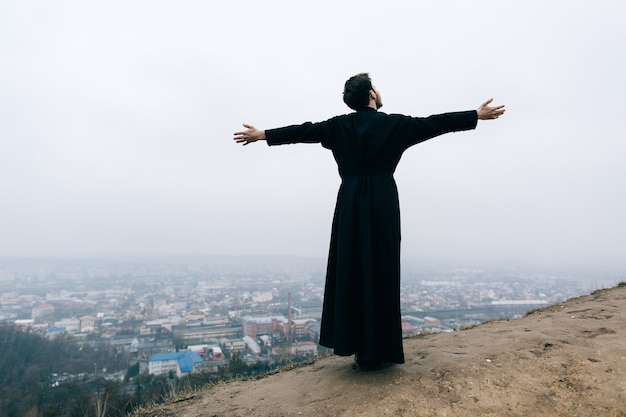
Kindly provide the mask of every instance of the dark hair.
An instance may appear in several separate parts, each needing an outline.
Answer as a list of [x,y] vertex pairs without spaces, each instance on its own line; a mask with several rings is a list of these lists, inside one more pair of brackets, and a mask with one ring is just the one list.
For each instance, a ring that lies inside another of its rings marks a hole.
[[371,79],[368,73],[361,73],[351,77],[345,82],[343,94],[343,100],[352,110],[360,110],[367,107],[369,104],[369,91],[373,89]]

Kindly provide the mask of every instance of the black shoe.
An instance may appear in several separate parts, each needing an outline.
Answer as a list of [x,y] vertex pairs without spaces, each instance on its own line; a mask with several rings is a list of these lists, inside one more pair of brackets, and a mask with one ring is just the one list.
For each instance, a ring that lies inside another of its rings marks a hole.
[[381,361],[372,361],[360,359],[355,354],[355,362],[353,365],[353,370],[368,371],[377,371],[391,366],[392,364],[391,362]]

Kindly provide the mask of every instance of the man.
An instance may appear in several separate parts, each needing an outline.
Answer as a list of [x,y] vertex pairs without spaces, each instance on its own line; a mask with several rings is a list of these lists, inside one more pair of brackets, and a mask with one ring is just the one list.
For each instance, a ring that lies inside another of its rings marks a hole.
[[247,129],[234,134],[234,141],[245,145],[264,139],[268,145],[299,143],[319,143],[333,152],[342,181],[338,194],[334,215],[327,269],[320,338],[319,344],[334,349],[335,355],[354,355],[358,368],[370,370],[380,369],[392,363],[404,363],[400,305],[400,221],[398,195],[393,174],[403,152],[411,146],[444,133],[474,129],[478,120],[496,119],[504,113],[504,105],[490,107],[491,99],[480,105],[477,110],[441,114],[423,118],[379,112],[383,104],[380,92],[374,87],[368,74],[363,72],[348,79],[344,85],[343,100],[354,112],[317,123],[307,123],[263,131],[247,124],[242,125]]

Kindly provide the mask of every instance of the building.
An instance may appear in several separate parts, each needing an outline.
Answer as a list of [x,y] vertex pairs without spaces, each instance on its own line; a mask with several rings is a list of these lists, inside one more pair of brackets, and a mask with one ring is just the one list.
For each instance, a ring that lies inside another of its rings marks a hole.
[[48,339],[52,339],[58,336],[62,335],[66,333],[66,329],[63,327],[52,326],[47,329],[46,336]]
[[208,340],[214,339],[218,340],[222,338],[232,338],[240,336],[242,328],[239,326],[232,325],[234,326],[198,326],[177,330],[174,332],[175,336],[191,343],[199,343]]
[[224,355],[220,347],[216,346],[214,346],[209,348],[208,352],[209,358],[209,360],[214,361],[221,361],[225,359]]
[[272,301],[273,297],[273,295],[272,291],[256,291],[252,296],[252,302],[255,303],[263,303]]
[[211,317],[204,317],[202,321],[202,325],[207,326],[211,326],[228,325],[229,323],[229,318],[226,316],[215,316]]
[[18,319],[14,321],[14,324],[19,327],[25,328],[29,328],[33,326],[35,323],[36,322],[32,319]]
[[55,307],[52,305],[47,303],[43,303],[45,304],[42,304],[32,308],[31,313],[31,318],[35,320],[39,318],[44,317],[50,316],[54,313]]
[[91,332],[95,331],[95,324],[97,319],[94,317],[89,315],[85,315],[80,318],[80,331],[84,333]]
[[418,327],[424,326],[424,319],[415,316],[409,315],[405,315],[407,316],[402,316],[402,320],[407,322]]
[[292,339],[300,339],[308,337],[308,325],[316,322],[310,319],[302,319],[298,320],[292,320],[291,324],[286,326],[290,327],[289,332]]
[[201,344],[197,345],[191,345],[187,346],[187,351],[197,353],[200,357],[204,358],[207,353],[209,349],[209,345],[207,344]]
[[246,345],[246,343],[242,340],[244,339],[229,339],[225,341],[222,344],[226,351],[230,353],[237,352],[241,352],[245,351]]
[[60,328],[64,328],[67,333],[71,333],[74,334],[79,332],[80,330],[80,322],[78,319],[74,318],[64,318],[54,323],[54,327]]
[[309,318],[316,319],[320,319],[322,314],[322,301],[320,300],[308,301],[310,302],[300,303],[299,305],[291,306],[291,310],[294,317],[302,319]]
[[259,337],[259,341],[263,346],[270,347],[272,344],[272,339],[270,336],[266,335],[262,335]]
[[313,342],[296,342],[291,344],[290,349],[291,347],[291,353],[293,356],[304,357],[310,357],[317,356],[318,353],[317,348],[317,344]]
[[441,325],[441,321],[438,319],[433,317],[427,316],[423,318],[425,327],[440,327]]
[[281,315],[277,316],[255,317],[247,316],[242,318],[243,335],[251,337],[252,339],[256,339],[258,335],[266,334],[270,335],[278,332],[287,321],[285,317]]
[[172,372],[178,377],[184,376],[192,372],[197,366],[203,362],[202,358],[195,352],[173,352],[154,355],[149,358],[149,374],[154,375],[163,375]]
[[402,334],[404,338],[405,337],[411,336],[419,334],[419,328],[413,324],[409,322],[406,318],[402,318],[401,321]]
[[253,339],[249,336],[244,336],[243,339],[244,342],[248,348],[255,356],[259,356],[261,352],[261,349],[258,343]]
[[315,323],[309,324],[307,327],[307,334],[310,340],[319,340],[320,332],[320,326],[317,322]]

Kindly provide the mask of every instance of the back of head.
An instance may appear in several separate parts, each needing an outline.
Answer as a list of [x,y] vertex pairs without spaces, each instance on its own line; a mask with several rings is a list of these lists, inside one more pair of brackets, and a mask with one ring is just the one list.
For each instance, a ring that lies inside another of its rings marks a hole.
[[350,78],[345,82],[343,94],[343,100],[352,110],[360,110],[369,106],[369,91],[373,89],[371,79],[368,73],[360,73]]

